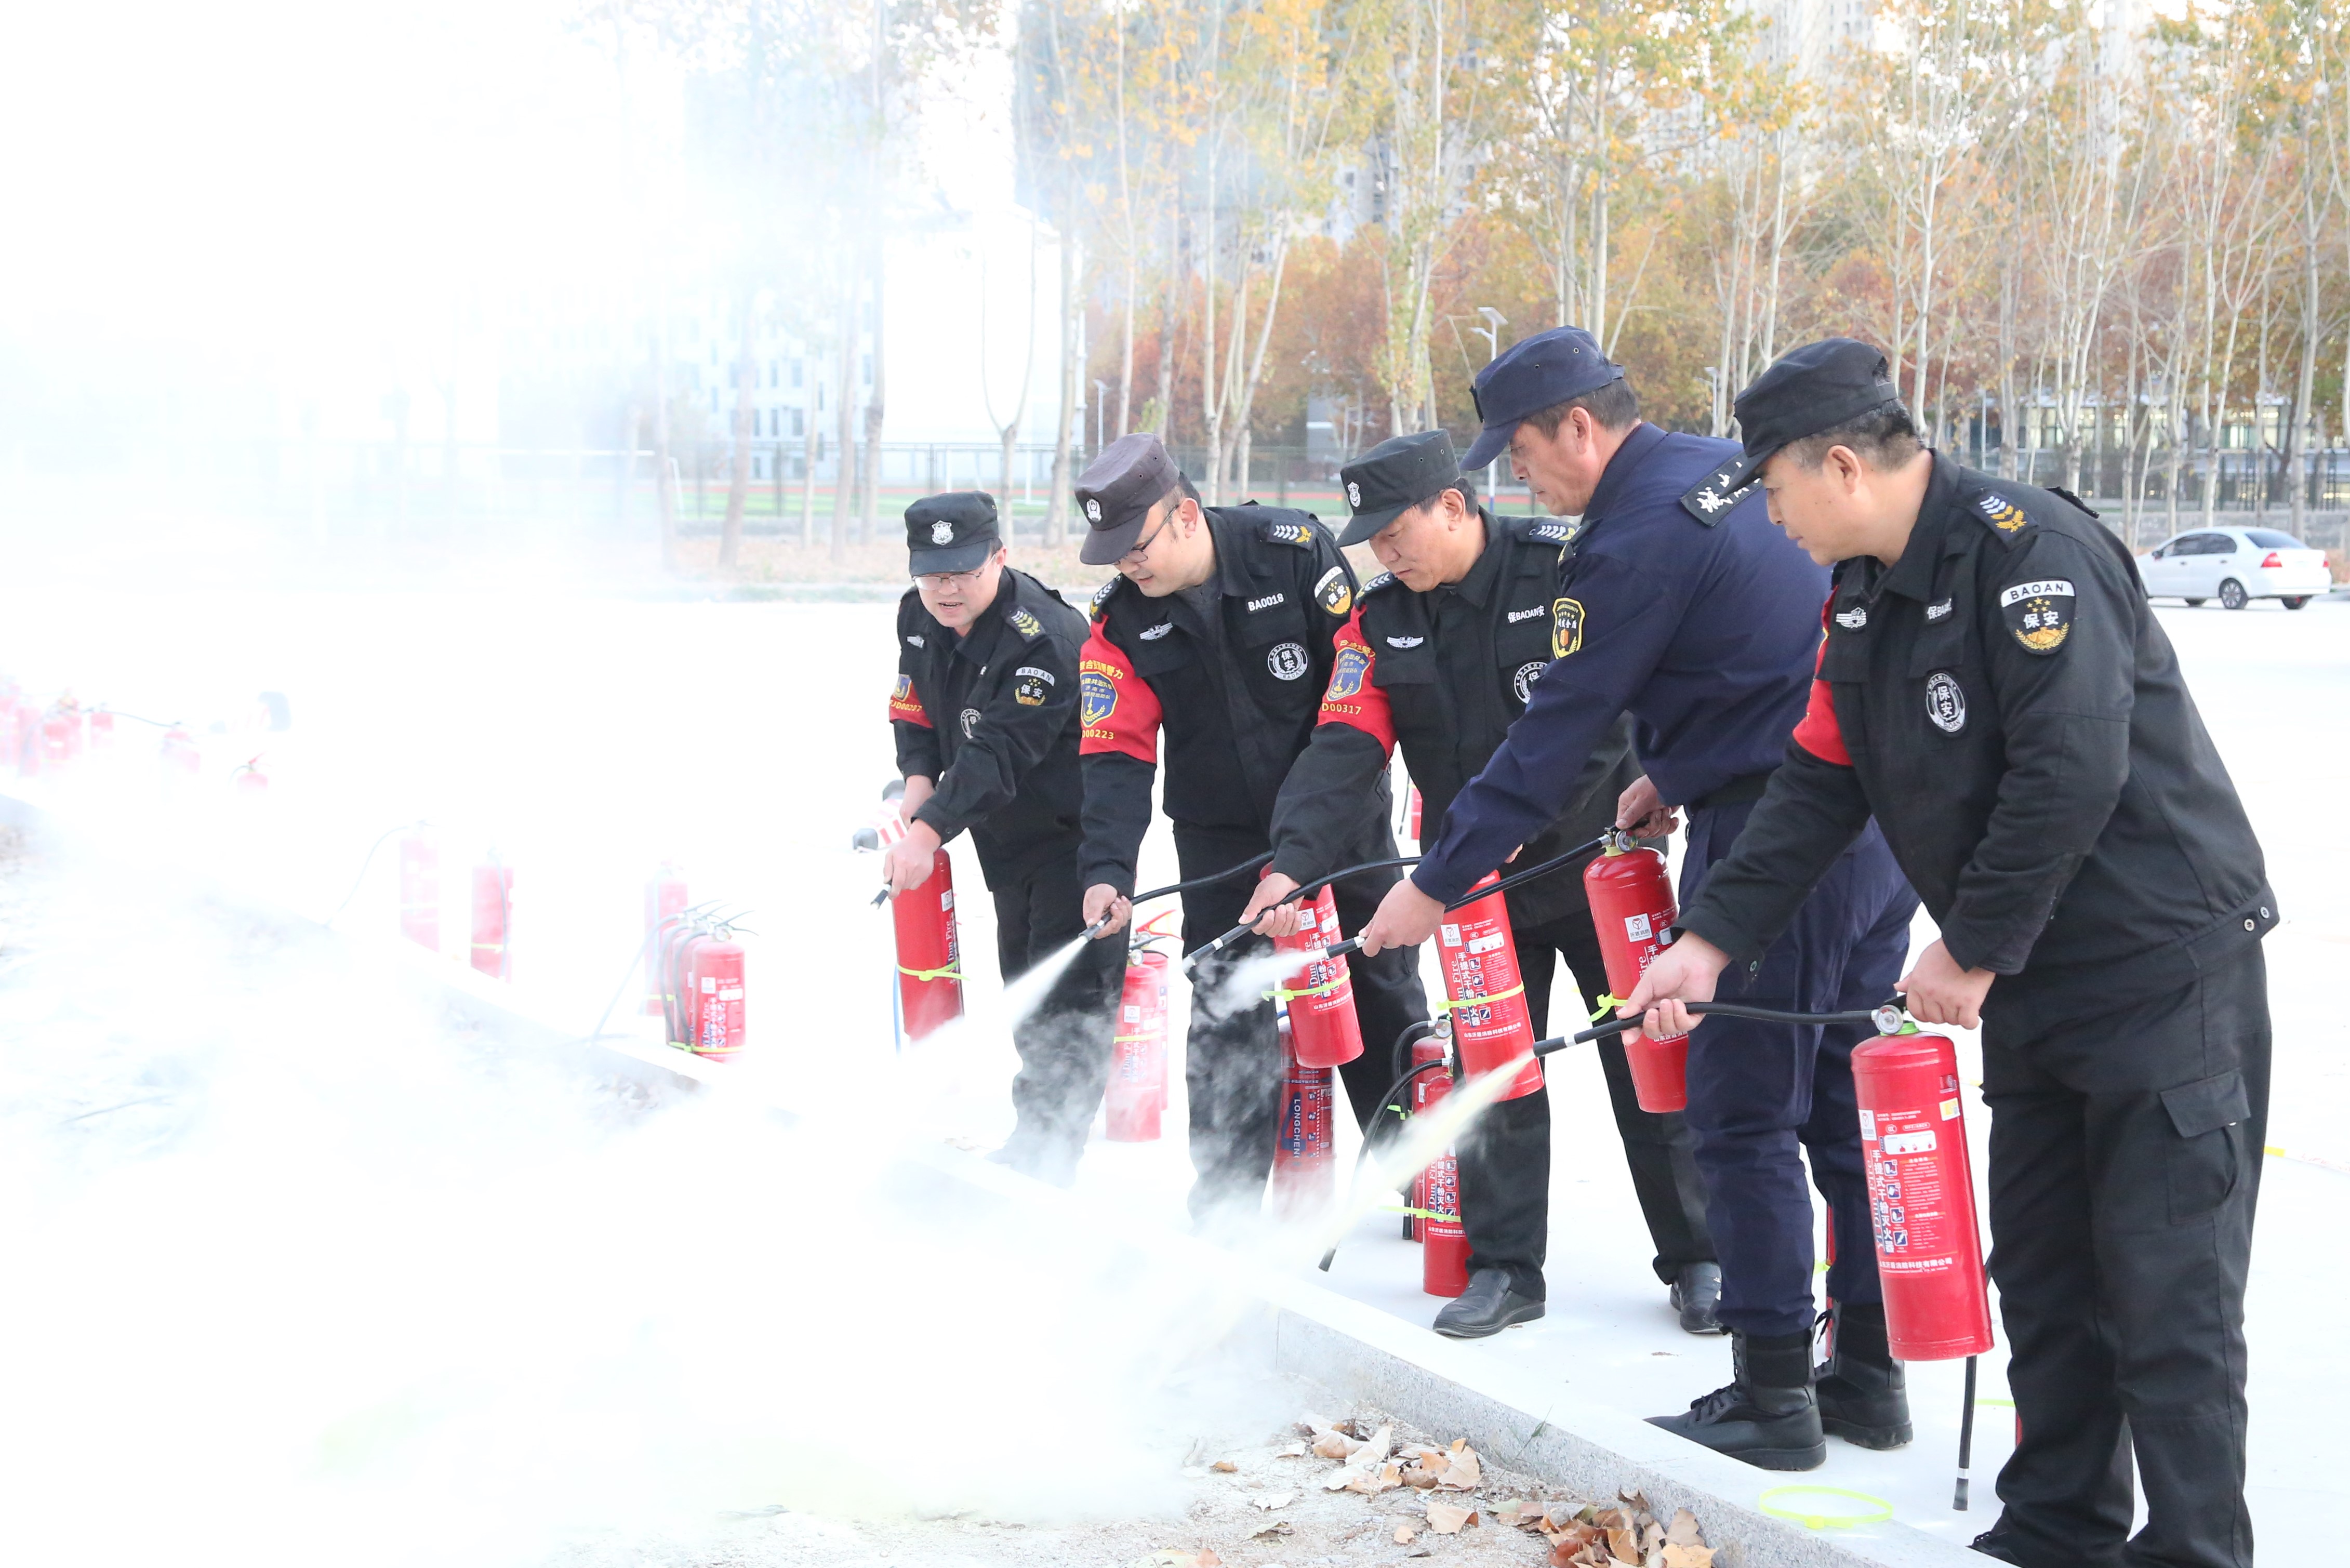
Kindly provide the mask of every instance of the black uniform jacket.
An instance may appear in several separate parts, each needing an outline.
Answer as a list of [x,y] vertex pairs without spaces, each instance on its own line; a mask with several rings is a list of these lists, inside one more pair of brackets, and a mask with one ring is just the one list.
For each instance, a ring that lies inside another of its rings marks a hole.
[[[1148,825],[1159,731],[1167,737],[1163,809],[1177,826],[1262,836],[1269,830],[1282,783],[1313,732],[1334,659],[1334,637],[1351,618],[1357,586],[1329,533],[1309,513],[1251,505],[1204,509],[1216,553],[1216,574],[1201,587],[1149,598],[1121,576],[1097,594],[1081,674],[1085,841],[1079,858],[1080,886],[1106,885],[1131,893],[1136,856]],[[1376,795],[1357,803],[1363,829],[1385,826],[1387,791],[1382,778]]]
[[1079,830],[1081,788],[1077,753],[1077,658],[1086,635],[1084,617],[1053,590],[1024,573],[1006,568],[994,600],[962,639],[935,620],[910,588],[900,601],[898,621],[900,662],[889,706],[899,772],[936,780],[936,792],[914,815],[946,841],[969,829],[990,888],[1006,886],[1050,858],[1073,853]]
[[[1352,620],[1338,633],[1336,656],[1312,742],[1294,764],[1282,791],[1274,824],[1274,869],[1303,882],[1338,869],[1360,836],[1361,802],[1378,786],[1392,750],[1399,744],[1422,798],[1424,839],[1436,839],[1453,798],[1498,748],[1553,660],[1553,609],[1569,550],[1570,524],[1544,517],[1496,518],[1482,512],[1487,544],[1468,574],[1458,582],[1420,594],[1384,573],[1364,586]],[[1618,795],[1640,773],[1631,754],[1629,719],[1619,717],[1585,761],[1565,813],[1525,845],[1518,864],[1528,867],[1590,840],[1613,823]],[[1508,894],[1511,917],[1520,924],[1541,923],[1586,908],[1580,876],[1572,866]],[[1573,665],[1561,663],[1546,679],[1573,680]]]
[[1861,557],[1840,566],[1809,705],[1778,771],[1727,860],[1715,867],[1682,924],[1738,958],[1759,952],[1787,923],[1808,887],[1874,815],[1957,964],[2043,982],[2090,978],[2101,986],[2175,977],[2179,983],[2262,936],[2276,920],[2261,849],[2145,596],[2128,550],[2086,510],[2045,491],[1969,471],[1937,455],[1917,526],[1896,566]]

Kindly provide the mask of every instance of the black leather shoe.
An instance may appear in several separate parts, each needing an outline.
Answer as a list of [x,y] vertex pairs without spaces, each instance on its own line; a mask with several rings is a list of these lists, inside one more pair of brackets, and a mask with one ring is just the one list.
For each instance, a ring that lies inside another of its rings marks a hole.
[[1970,1544],[1970,1550],[1996,1560],[2022,1567],[2022,1558],[2013,1554],[2012,1539],[2004,1531],[2002,1522],[1976,1537]]
[[1758,1468],[1780,1471],[1809,1470],[1825,1463],[1826,1447],[1810,1382],[1810,1335],[1752,1336],[1732,1333],[1734,1382],[1698,1399],[1682,1415],[1648,1418],[1650,1423]]
[[1473,1275],[1464,1293],[1441,1309],[1432,1323],[1433,1331],[1449,1337],[1466,1339],[1491,1336],[1510,1326],[1541,1318],[1546,1311],[1544,1303],[1513,1291],[1509,1272],[1501,1269],[1481,1269]]
[[1818,1372],[1814,1393],[1823,1429],[1857,1446],[1878,1450],[1898,1449],[1912,1441],[1913,1429],[1907,1402],[1905,1368],[1890,1355],[1882,1303],[1838,1303],[1834,1306],[1833,1356]]
[[1693,1334],[1719,1334],[1725,1331],[1716,1316],[1721,1293],[1721,1276],[1719,1263],[1711,1261],[1682,1264],[1669,1292],[1669,1303],[1679,1315],[1680,1327]]

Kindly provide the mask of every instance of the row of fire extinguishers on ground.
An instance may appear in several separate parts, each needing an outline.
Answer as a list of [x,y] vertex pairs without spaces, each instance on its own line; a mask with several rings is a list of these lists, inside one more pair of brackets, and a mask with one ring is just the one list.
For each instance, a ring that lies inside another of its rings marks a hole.
[[[1991,1347],[1987,1293],[1953,1042],[1916,1029],[1891,1006],[1875,1012],[1881,1037],[1855,1048],[1853,1062],[1890,1346],[1905,1361],[1971,1357]],[[1445,994],[1437,1017],[1396,1043],[1398,1086],[1388,1094],[1392,1115],[1426,1115],[1458,1083],[1523,1059],[1500,1099],[1531,1095],[1544,1082],[1538,1059],[1578,1039],[1535,1040],[1499,874],[1488,874],[1440,922],[1435,947]],[[1313,895],[1316,920],[1274,946],[1299,953],[1300,968],[1278,987],[1284,1088],[1272,1183],[1277,1210],[1308,1211],[1334,1189],[1333,1070],[1364,1050],[1335,908],[1326,886]],[[1582,873],[1612,995],[1627,996],[1669,937],[1679,913],[1664,856],[1611,832]],[[1122,989],[1108,1099],[1107,1136],[1121,1142],[1156,1138],[1165,1094],[1168,959],[1157,945],[1165,932],[1138,930]],[[951,868],[941,849],[929,882],[893,901],[902,1036],[918,1040],[962,1012]],[[1457,1161],[1449,1150],[1417,1175],[1406,1210],[1406,1233],[1423,1243],[1423,1288],[1442,1297],[1465,1291],[1467,1243],[1460,1220]],[[1685,1110],[1688,1036],[1658,1040],[1608,1019],[1578,1037],[1621,1033],[1638,1105],[1653,1114]],[[859,836],[868,848],[893,840],[885,825]],[[1408,826],[1417,838],[1419,792],[1409,794]]]
[[[183,724],[120,712],[103,704],[84,708],[70,691],[44,705],[32,699],[14,679],[0,675],[0,763],[21,778],[69,774],[86,756],[114,753],[122,720],[163,731],[156,755],[166,779],[192,779],[203,770],[203,751],[194,734]],[[231,769],[230,781],[238,794],[248,796],[266,793],[270,783],[257,754]],[[262,692],[255,701],[261,722],[273,732],[290,729],[290,708],[283,693]],[[226,724],[215,724],[214,732],[226,733]]]
[[[665,861],[644,888],[644,1014],[663,1019],[667,1043],[708,1059],[729,1060],[741,1054],[745,1045],[745,950],[736,939],[740,918],[710,906],[690,907],[683,872]],[[511,981],[514,976],[513,930],[515,871],[493,850],[471,867],[469,881],[469,967],[492,979]],[[432,836],[411,830],[400,841],[398,857],[400,923],[401,936],[436,953],[442,951],[440,851]]]

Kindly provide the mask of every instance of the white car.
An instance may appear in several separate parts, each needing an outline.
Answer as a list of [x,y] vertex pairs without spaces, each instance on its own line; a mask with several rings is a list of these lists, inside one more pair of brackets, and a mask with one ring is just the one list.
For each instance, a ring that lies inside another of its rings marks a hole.
[[2148,597],[2179,597],[2192,607],[2216,597],[2227,609],[2241,610],[2256,598],[2278,598],[2289,609],[2299,610],[2314,597],[2328,593],[2334,585],[2324,553],[2277,530],[2230,527],[2185,533],[2137,559],[2144,588]]

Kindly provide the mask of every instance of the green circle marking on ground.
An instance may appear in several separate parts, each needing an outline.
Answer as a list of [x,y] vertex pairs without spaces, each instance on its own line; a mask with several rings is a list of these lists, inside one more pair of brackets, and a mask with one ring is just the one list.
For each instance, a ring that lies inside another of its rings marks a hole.
[[[1807,1529],[1848,1528],[1888,1521],[1894,1516],[1893,1504],[1869,1494],[1825,1485],[1791,1485],[1766,1490],[1761,1495],[1757,1504],[1764,1514],[1798,1521]],[[1793,1497],[1811,1499],[1833,1498],[1870,1504],[1870,1511],[1831,1513],[1815,1507],[1779,1506],[1773,1501]]]

